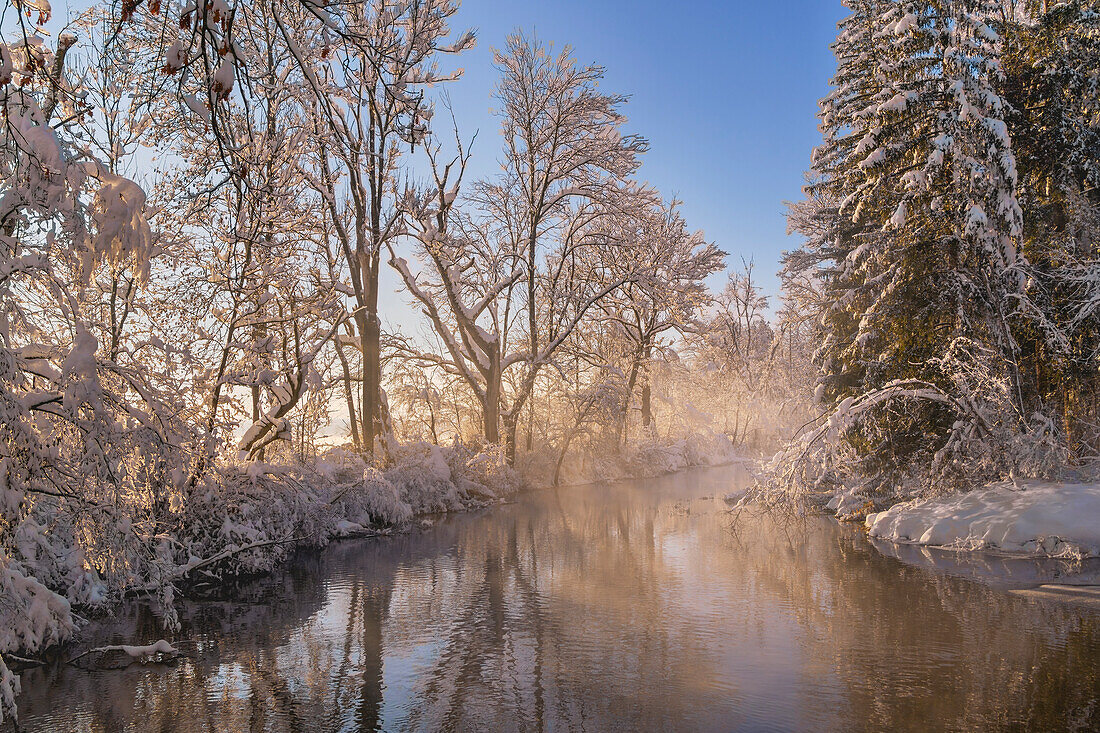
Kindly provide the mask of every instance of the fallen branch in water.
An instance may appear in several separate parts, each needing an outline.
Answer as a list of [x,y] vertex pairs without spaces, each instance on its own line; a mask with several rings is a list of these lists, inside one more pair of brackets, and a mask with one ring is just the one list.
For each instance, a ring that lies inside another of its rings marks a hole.
[[174,659],[179,656],[179,651],[166,640],[162,639],[150,644],[142,646],[128,645],[112,645],[94,648],[86,651],[67,661],[67,664],[72,664],[82,658],[95,653],[121,652],[130,657],[131,661],[145,661],[150,660],[157,654],[162,655],[160,662],[170,659]]
[[25,666],[40,666],[45,664],[44,660],[24,657],[9,653],[4,653],[1,655],[6,662],[13,662]]
[[203,559],[177,567],[171,574],[155,583],[150,583],[130,591],[131,594],[137,594],[153,592],[166,585],[183,578],[195,571],[208,566],[213,565],[237,554],[266,547],[304,541],[308,535],[275,540],[261,541],[242,546],[230,545],[211,557]]

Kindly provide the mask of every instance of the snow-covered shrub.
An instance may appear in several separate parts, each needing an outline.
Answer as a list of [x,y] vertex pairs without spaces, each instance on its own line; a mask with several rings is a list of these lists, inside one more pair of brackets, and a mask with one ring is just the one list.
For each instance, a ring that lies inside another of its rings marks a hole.
[[381,469],[365,464],[362,458],[341,448],[335,448],[326,453],[323,462],[330,486],[325,490],[331,495],[327,511],[337,520],[363,526],[400,526],[419,514],[461,510],[505,498],[522,488],[522,481],[518,473],[508,465],[500,445],[478,449],[460,444],[448,448],[424,442],[391,446],[391,463]]
[[672,440],[649,437],[629,447],[623,457],[638,477],[649,477],[672,473],[692,467],[719,465],[737,459],[740,455],[727,436],[720,433],[690,433],[684,437]]
[[214,557],[223,557],[215,566],[205,566],[210,572],[226,570],[234,575],[268,572],[300,545],[324,545],[331,536],[331,527],[323,507],[323,492],[299,474],[253,463],[246,470],[230,466],[214,472],[199,482],[178,516],[173,530],[174,546],[179,548],[178,562],[183,568]]
[[520,489],[522,483],[517,473],[509,467],[500,446],[491,446],[475,451],[461,444],[448,448],[421,442],[403,446],[395,451],[393,464],[385,469],[385,478],[399,489],[402,500],[408,504],[414,514],[454,511],[504,498]]
[[413,517],[413,508],[402,498],[400,489],[392,483],[376,468],[365,466],[359,458],[360,472],[359,478],[341,481],[330,489],[332,496],[329,503],[329,509],[334,517],[362,527],[401,525]]
[[1010,381],[998,366],[997,355],[966,339],[957,339],[945,356],[930,361],[942,376],[943,386],[922,380],[896,380],[857,397],[845,398],[819,423],[774,456],[765,469],[762,481],[750,495],[752,499],[776,504],[806,503],[824,505],[842,517],[858,518],[903,499],[969,489],[1007,478],[1050,478],[1066,465],[1066,449],[1050,419],[1038,413],[1025,417],[1020,414]]
[[467,501],[482,501],[505,498],[519,492],[524,486],[524,482],[519,472],[509,465],[504,448],[498,444],[480,446],[476,449],[464,444],[458,444],[447,450],[447,456],[457,487]]
[[424,442],[400,446],[394,453],[392,464],[384,470],[385,479],[398,488],[402,501],[409,506],[413,514],[420,514],[460,510],[463,506],[463,500],[453,480],[451,467],[447,460],[446,449]]
[[69,602],[28,575],[0,549],[0,722],[4,715],[13,715],[15,711],[15,696],[20,692],[19,679],[6,665],[4,656],[18,653],[24,650],[37,650],[64,640],[72,633],[74,625]]
[[630,451],[626,455],[629,469],[640,474],[664,474],[676,472],[690,465],[693,451],[687,440],[683,439],[669,442],[650,437],[630,447]]

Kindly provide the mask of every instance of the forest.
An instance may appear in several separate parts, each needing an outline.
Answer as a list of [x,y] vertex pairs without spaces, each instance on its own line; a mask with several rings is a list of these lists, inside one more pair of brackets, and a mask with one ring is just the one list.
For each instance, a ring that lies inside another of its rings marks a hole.
[[[417,517],[498,503],[524,489],[659,475],[738,460],[759,462],[747,500],[774,509],[823,509],[859,522],[906,500],[938,498],[1007,481],[1086,482],[1100,448],[1100,10],[1093,0],[847,0],[835,43],[836,70],[818,116],[823,140],[806,159],[805,198],[786,204],[793,245],[781,262],[782,293],[767,292],[751,252],[731,252],[688,222],[680,200],[638,174],[651,143],[629,121],[631,89],[607,90],[604,66],[522,28],[493,49],[495,88],[465,89],[461,59],[478,41],[456,0],[270,0],[102,0],[55,15],[48,0],[4,0],[0,61],[3,107],[0,206],[0,716],[15,716],[20,669],[126,599],[147,599],[167,631],[179,630],[177,600],[198,588],[273,570],[302,547],[408,526]],[[491,95],[495,130],[460,129],[451,98],[472,93]],[[478,159],[500,163],[487,178],[469,172]]]

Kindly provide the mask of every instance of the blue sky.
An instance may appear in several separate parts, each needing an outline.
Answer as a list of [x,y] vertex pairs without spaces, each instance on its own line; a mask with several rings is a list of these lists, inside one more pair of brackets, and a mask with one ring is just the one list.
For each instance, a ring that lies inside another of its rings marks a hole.
[[[737,268],[742,257],[755,260],[758,280],[769,295],[777,296],[780,253],[797,245],[797,238],[787,237],[783,201],[800,198],[803,172],[809,164],[811,148],[821,139],[816,126],[817,101],[826,93],[835,64],[829,48],[844,10],[839,0],[787,0],[783,2],[700,0],[680,4],[647,0],[464,0],[451,28],[456,33],[470,26],[478,31],[478,47],[444,63],[444,68],[464,67],[464,78],[447,86],[464,139],[479,131],[470,173],[477,178],[496,174],[500,154],[499,121],[489,112],[498,75],[492,65],[492,48],[503,46],[507,35],[517,28],[559,45],[570,44],[580,62],[606,66],[605,90],[630,95],[628,131],[644,135],[652,142],[639,176],[669,196],[680,197],[690,227],[701,230],[729,254],[728,263]],[[411,327],[406,294],[398,294],[398,276],[385,269],[382,297],[392,325]],[[57,22],[87,6],[87,0],[53,3]],[[711,284],[719,288],[725,276],[715,276]],[[438,128],[447,125],[443,118],[436,117]]]
[[813,145],[821,138],[816,126],[817,101],[825,94],[835,64],[829,48],[844,10],[838,0],[787,0],[781,3],[702,0],[680,4],[647,0],[557,0],[538,2],[507,0],[464,0],[453,27],[476,27],[479,46],[459,57],[465,76],[449,90],[464,137],[479,128],[472,173],[491,176],[500,157],[499,124],[488,111],[497,76],[492,67],[492,48],[503,46],[507,34],[517,28],[536,33],[541,40],[572,45],[579,61],[599,63],[607,68],[604,90],[630,95],[628,130],[648,137],[652,145],[639,175],[669,196],[675,194],[684,201],[684,213],[691,227],[701,229],[729,254],[729,263],[739,265],[740,257],[753,258],[762,284],[770,294],[778,293],[777,273],[781,251],[796,246],[796,238],[787,237],[783,201],[797,199]]

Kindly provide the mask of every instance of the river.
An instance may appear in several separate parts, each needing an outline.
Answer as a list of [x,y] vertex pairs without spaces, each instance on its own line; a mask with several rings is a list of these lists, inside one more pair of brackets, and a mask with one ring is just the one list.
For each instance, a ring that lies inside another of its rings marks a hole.
[[[527,493],[514,503],[438,520],[407,534],[336,542],[323,552],[301,555],[287,569],[238,588],[229,599],[185,602],[180,659],[173,664],[133,665],[121,670],[58,664],[23,672],[21,731],[116,731],[591,730],[1100,730],[1100,610],[1012,591],[1096,567],[874,547],[859,529],[822,518],[796,520],[765,514],[731,516],[723,496],[747,484],[745,469],[727,466],[657,479]],[[146,643],[162,636],[149,612],[137,604],[87,629],[83,644]]]

